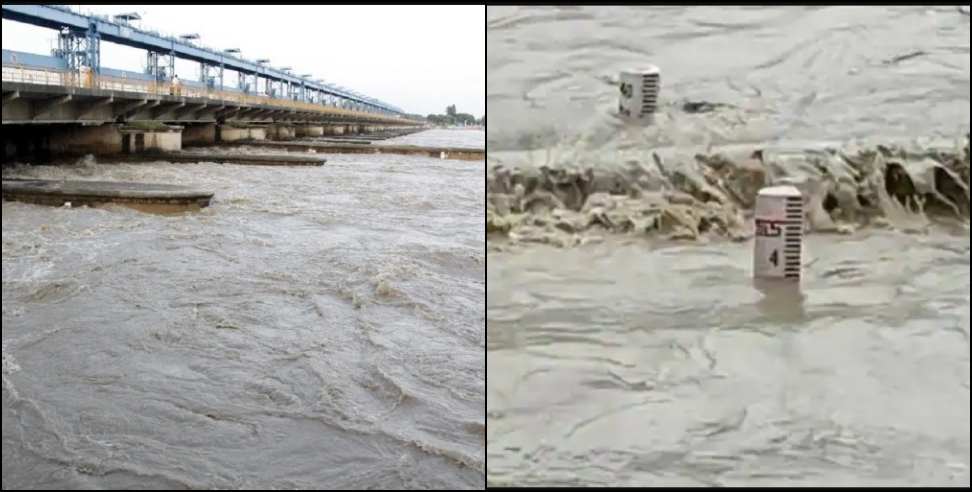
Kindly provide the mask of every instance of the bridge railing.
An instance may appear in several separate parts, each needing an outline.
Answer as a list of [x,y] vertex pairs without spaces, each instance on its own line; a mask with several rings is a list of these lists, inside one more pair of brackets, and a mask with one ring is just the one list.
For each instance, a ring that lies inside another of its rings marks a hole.
[[409,121],[404,119],[286,99],[281,99],[232,91],[222,91],[208,88],[169,82],[159,82],[148,80],[101,75],[91,72],[69,71],[41,67],[14,65],[2,65],[2,82],[11,82],[135,93],[158,96],[164,95],[188,98],[206,99],[243,106],[261,105],[284,109],[338,116],[375,119],[400,123]]

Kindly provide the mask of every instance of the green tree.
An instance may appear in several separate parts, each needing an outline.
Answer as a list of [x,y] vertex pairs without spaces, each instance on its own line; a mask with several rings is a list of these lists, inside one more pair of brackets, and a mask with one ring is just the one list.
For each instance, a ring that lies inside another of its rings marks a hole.
[[446,125],[448,121],[445,116],[441,115],[431,114],[427,116],[427,120],[431,123],[437,125]]
[[456,107],[454,104],[446,107],[446,114],[453,117],[456,116]]

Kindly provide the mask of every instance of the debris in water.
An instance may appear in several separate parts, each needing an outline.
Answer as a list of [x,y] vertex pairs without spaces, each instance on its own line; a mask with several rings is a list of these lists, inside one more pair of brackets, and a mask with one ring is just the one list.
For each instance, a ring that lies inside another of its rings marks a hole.
[[892,58],[883,62],[886,65],[892,65],[911,59],[930,54],[921,50]]
[[724,109],[733,108],[732,105],[720,103],[713,103],[705,101],[694,102],[692,101],[686,101],[682,107],[683,111],[690,114],[708,113],[713,112],[719,109]]

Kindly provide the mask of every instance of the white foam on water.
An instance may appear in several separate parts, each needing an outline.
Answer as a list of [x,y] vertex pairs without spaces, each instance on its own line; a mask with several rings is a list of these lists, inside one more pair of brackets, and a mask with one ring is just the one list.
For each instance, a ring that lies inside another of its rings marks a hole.
[[7,391],[14,400],[19,400],[19,395],[13,384],[9,379],[8,376],[21,371],[21,367],[17,363],[12,354],[8,353],[8,342],[4,341],[2,344],[2,388]]

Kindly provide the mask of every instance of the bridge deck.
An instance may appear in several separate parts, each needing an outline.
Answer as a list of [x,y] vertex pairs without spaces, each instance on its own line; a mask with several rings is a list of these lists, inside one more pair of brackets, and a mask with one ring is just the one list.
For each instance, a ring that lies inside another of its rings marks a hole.
[[[3,65],[2,69],[3,91],[3,123],[42,123],[87,121],[112,121],[120,115],[115,112],[100,111],[101,118],[96,117],[85,119],[83,115],[97,116],[98,112],[88,105],[100,102],[106,105],[144,101],[145,104],[128,109],[137,120],[215,121],[220,111],[224,120],[227,116],[240,117],[245,109],[250,115],[275,116],[293,120],[341,122],[355,122],[397,125],[415,124],[406,119],[380,114],[345,109],[293,100],[274,98],[199,87],[98,75],[44,68]],[[74,105],[81,104],[75,114],[57,120],[57,111],[44,118],[38,117],[36,108],[26,107],[18,109],[14,100],[22,99],[43,104],[45,100],[54,102],[65,96],[72,96],[61,103],[67,103],[74,99]],[[168,118],[161,111],[167,108],[173,111],[186,112],[195,109],[197,115],[201,112],[205,117],[200,119]]]

